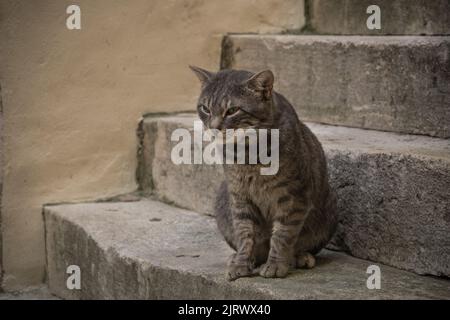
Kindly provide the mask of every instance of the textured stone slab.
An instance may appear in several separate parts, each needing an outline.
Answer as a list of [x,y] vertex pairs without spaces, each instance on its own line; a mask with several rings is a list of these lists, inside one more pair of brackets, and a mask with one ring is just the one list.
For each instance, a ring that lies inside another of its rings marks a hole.
[[43,286],[33,287],[27,288],[23,290],[10,292],[4,292],[0,293],[0,300],[59,300],[59,298],[51,294],[47,286],[41,285]]
[[[369,0],[309,0],[310,29],[315,33],[324,34],[382,35],[382,34],[405,35],[437,35],[450,34],[450,2],[447,0],[379,0],[375,1]],[[366,12],[367,8],[374,4],[379,5],[381,12],[381,29],[369,30],[366,25],[366,21],[369,16]]]
[[[322,143],[327,155],[332,186],[337,190],[340,219],[338,230],[331,246],[345,250],[355,256],[423,274],[443,275],[450,276],[450,188],[450,140],[324,125],[309,123],[310,127]],[[192,128],[196,115],[184,115],[146,118],[142,124],[143,142],[141,165],[141,186],[146,190],[152,190],[160,199],[197,212],[212,214],[216,190],[223,178],[222,169],[204,165],[174,165],[170,159],[171,148],[177,143],[169,141],[171,134],[175,128]]]
[[247,35],[235,35],[225,38],[223,51],[223,67],[256,71],[269,68],[276,74],[275,88],[290,100],[303,120],[354,127],[444,137],[450,137],[450,37],[390,36],[296,36],[283,35],[269,36]]
[[193,121],[198,119],[192,114],[179,114],[174,116],[152,117],[145,118],[142,128],[142,139],[143,139],[138,180],[142,189],[147,190],[151,190],[157,194],[160,199],[184,208],[207,214],[213,214],[213,204],[216,192],[222,181],[222,170],[221,166],[204,165],[175,165],[171,160],[171,150],[178,142],[171,142],[171,134],[178,128],[185,128],[193,132]]
[[[319,255],[317,267],[311,270],[297,270],[285,279],[246,278],[231,282],[225,281],[225,267],[227,258],[231,252],[219,235],[212,218],[150,200],[144,200],[140,202],[76,204],[45,207],[45,214],[49,287],[52,293],[67,299],[357,299],[427,299],[431,298],[450,299],[450,281],[421,276],[381,265],[381,290],[370,290],[366,288],[367,267],[374,263],[350,257],[342,253],[324,251]],[[67,265],[79,265],[81,272],[81,290],[66,290]]]

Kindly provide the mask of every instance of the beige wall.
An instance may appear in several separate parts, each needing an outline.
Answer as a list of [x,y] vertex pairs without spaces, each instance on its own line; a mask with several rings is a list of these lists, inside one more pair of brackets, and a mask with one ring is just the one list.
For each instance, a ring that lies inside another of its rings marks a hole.
[[[219,64],[221,35],[227,32],[249,32],[272,33],[303,26],[303,0],[200,0],[184,1],[162,0],[85,0],[81,1],[45,0],[0,0],[0,83],[3,90],[4,120],[4,181],[2,211],[4,288],[13,289],[42,282],[45,274],[45,257],[44,234],[41,208],[44,203],[74,200],[85,200],[133,191],[136,187],[134,178],[136,143],[135,131],[138,119],[144,113],[194,109],[198,88],[198,82],[186,67],[193,64],[216,70]],[[79,4],[82,12],[82,31],[70,31],[65,28],[66,8],[70,4]]]

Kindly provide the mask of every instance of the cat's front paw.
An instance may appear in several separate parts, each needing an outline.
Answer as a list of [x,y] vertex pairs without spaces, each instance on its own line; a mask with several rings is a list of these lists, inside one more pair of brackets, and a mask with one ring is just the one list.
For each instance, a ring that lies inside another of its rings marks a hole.
[[286,277],[289,271],[289,264],[285,262],[269,261],[268,261],[263,265],[261,267],[260,272],[259,272],[262,277],[269,278],[282,278]]
[[253,273],[253,265],[250,261],[246,262],[237,262],[232,260],[229,264],[228,266],[227,275],[227,280],[232,281],[242,277],[247,277],[252,275]]

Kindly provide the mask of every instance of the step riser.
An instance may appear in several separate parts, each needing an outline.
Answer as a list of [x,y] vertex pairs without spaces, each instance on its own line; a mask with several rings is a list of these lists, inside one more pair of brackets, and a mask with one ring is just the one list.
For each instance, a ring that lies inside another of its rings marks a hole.
[[[337,190],[339,211],[341,216],[337,233],[332,242],[331,246],[350,251],[355,256],[385,263],[396,267],[421,273],[439,275],[450,275],[449,237],[450,229],[448,213],[450,209],[447,201],[450,197],[450,163],[438,159],[409,156],[403,156],[399,154],[346,149],[324,142],[325,136],[318,135],[327,154],[332,186]],[[167,202],[202,213],[213,214],[213,207],[216,191],[223,178],[223,170],[207,165],[176,165],[171,162],[170,156],[171,148],[177,143],[169,141],[174,128],[189,127],[186,122],[156,119],[147,119],[143,124],[144,136],[143,157],[141,161],[141,171],[146,173],[140,179],[143,190],[153,186],[153,192]]]
[[327,150],[332,185],[338,192],[340,223],[332,244],[360,258],[377,261],[421,274],[450,275],[450,226],[449,222],[450,176],[450,167],[438,161],[433,161],[393,154],[370,154],[346,153]]
[[[375,2],[371,0],[305,0],[309,2],[311,31],[318,34],[331,34],[380,35],[386,34],[399,35],[419,35],[450,34],[450,2],[446,0],[435,0],[431,1],[427,0],[378,0]],[[381,12],[381,29],[368,30],[366,23],[369,16],[366,12],[367,8],[374,4],[379,5]]]
[[450,137],[450,37],[350,37],[328,36],[241,36],[228,36],[224,42],[222,67],[257,71],[269,68],[275,73],[275,89],[287,97],[297,110],[302,120],[354,127],[444,137]]
[[171,160],[171,146],[175,144],[170,140],[172,132],[176,129],[182,127],[189,128],[189,125],[169,121],[165,122],[153,121],[145,122],[142,129],[144,133],[143,138],[142,158],[139,165],[140,177],[138,177],[140,188],[144,190],[150,190],[157,193],[159,197],[167,203],[173,203],[174,205],[201,213],[212,215],[213,211],[215,196],[222,180],[223,171],[221,166],[208,165],[185,165],[177,166]]

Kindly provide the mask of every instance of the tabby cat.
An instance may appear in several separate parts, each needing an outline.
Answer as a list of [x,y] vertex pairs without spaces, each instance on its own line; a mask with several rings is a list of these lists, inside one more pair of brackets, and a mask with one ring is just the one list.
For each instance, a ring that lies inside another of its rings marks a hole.
[[337,225],[336,202],[335,192],[329,187],[326,160],[321,144],[307,126],[300,121],[294,109],[285,97],[273,90],[274,77],[270,69],[256,74],[241,70],[223,70],[216,73],[210,72],[197,67],[190,67],[202,82],[202,90],[198,102],[198,114],[206,128],[219,130],[256,128],[279,129],[279,171],[274,175],[260,175],[260,164],[224,164],[225,179],[219,191],[216,202],[216,218],[218,227],[227,242],[236,252],[230,258],[227,274],[229,281],[259,273],[265,278],[285,277],[291,267],[313,268],[315,264],[314,256],[325,246],[333,234]]

